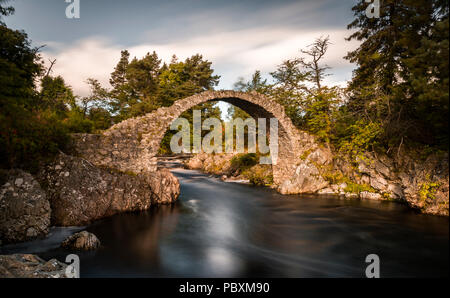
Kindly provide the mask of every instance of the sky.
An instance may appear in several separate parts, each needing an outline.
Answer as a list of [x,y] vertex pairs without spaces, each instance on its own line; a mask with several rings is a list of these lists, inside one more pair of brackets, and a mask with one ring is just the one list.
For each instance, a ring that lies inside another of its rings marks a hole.
[[331,69],[325,83],[343,85],[351,78],[354,66],[343,58],[347,52],[357,47],[358,43],[345,41],[350,32],[346,28],[353,18],[351,9],[356,0],[225,0],[146,0],[80,0],[80,19],[68,19],[65,12],[68,5],[64,0],[10,0],[16,10],[15,14],[3,19],[10,28],[25,30],[35,47],[45,45],[40,51],[46,61],[56,59],[52,74],[61,75],[74,90],[75,94],[85,96],[89,94],[89,88],[86,82],[87,78],[97,78],[104,86],[109,87],[109,77],[119,59],[121,50],[128,49],[132,57],[142,57],[148,52],[156,51],[162,60],[169,62],[173,54],[182,59],[198,53],[211,62],[216,74],[222,76],[216,89],[231,89],[240,76],[248,80],[255,70],[260,70],[265,78],[269,78],[269,72],[274,71],[283,60],[301,56],[300,49],[307,47],[318,37],[329,36],[332,43],[324,61]]

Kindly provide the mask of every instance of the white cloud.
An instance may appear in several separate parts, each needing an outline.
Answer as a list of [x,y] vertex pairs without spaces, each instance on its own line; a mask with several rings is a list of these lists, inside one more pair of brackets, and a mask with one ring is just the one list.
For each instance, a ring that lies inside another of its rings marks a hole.
[[62,75],[73,88],[76,94],[84,96],[90,92],[85,82],[88,77],[97,78],[104,86],[109,86],[109,77],[119,59],[121,50],[127,48],[133,56],[141,57],[148,52],[156,51],[164,61],[170,61],[171,55],[176,54],[180,59],[184,59],[194,54],[199,53],[203,54],[204,58],[212,61],[215,73],[222,76],[219,88],[230,89],[239,76],[249,77],[257,68],[263,72],[273,71],[282,61],[299,55],[299,49],[303,48],[312,43],[316,37],[329,35],[332,43],[324,61],[332,68],[330,72],[336,72],[340,75],[327,77],[328,82],[341,84],[351,77],[351,65],[342,58],[347,52],[358,45],[354,42],[344,42],[344,37],[350,33],[346,30],[325,30],[307,31],[279,28],[261,28],[259,29],[249,29],[211,34],[179,41],[157,44],[145,43],[129,47],[125,47],[100,37],[92,37],[84,39],[69,45],[64,45],[48,42],[51,48],[43,53],[44,58],[58,59],[53,69],[53,75]]

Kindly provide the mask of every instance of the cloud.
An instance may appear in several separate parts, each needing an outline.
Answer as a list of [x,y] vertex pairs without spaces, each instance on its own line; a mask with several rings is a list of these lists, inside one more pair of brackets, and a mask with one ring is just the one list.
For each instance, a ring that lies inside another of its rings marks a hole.
[[330,82],[342,82],[348,80],[351,76],[352,65],[342,58],[346,53],[358,45],[354,42],[347,42],[343,39],[350,33],[346,30],[297,30],[273,27],[275,28],[258,28],[238,30],[193,37],[182,41],[176,41],[161,43],[143,43],[129,47],[116,43],[104,37],[89,37],[68,45],[62,45],[58,43],[48,42],[49,47],[42,52],[45,59],[58,59],[52,71],[54,75],[62,75],[73,88],[76,94],[84,96],[90,92],[85,82],[88,77],[96,78],[105,86],[109,86],[109,77],[119,59],[121,50],[127,48],[130,52],[131,56],[142,57],[148,52],[156,51],[163,61],[170,61],[172,55],[176,54],[180,59],[184,59],[194,54],[199,53],[212,62],[216,74],[221,75],[220,89],[231,89],[234,82],[241,76],[248,77],[257,69],[265,73],[272,71],[285,59],[296,57],[300,55],[299,49],[304,48],[312,43],[316,37],[329,35],[332,42],[324,62],[332,68],[330,72],[337,75],[326,78]]

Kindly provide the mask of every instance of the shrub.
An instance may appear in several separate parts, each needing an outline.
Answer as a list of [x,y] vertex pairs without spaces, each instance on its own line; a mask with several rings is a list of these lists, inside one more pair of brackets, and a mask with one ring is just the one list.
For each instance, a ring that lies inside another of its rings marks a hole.
[[231,160],[231,167],[235,170],[241,170],[241,171],[249,168],[257,164],[258,164],[258,156],[254,153],[248,153],[246,154],[239,154],[234,156]]
[[68,130],[72,133],[91,133],[94,127],[94,123],[90,120],[84,117],[84,116],[81,112],[76,109],[69,111],[67,119],[63,120]]
[[248,169],[243,172],[243,176],[247,178],[253,185],[265,186],[269,186],[273,184],[273,178],[272,167],[269,165],[261,165],[257,165],[252,167]]
[[49,111],[42,111],[36,114],[28,113],[24,111],[20,117],[7,117],[0,114],[0,153],[1,157],[0,162],[1,166],[6,168],[19,167],[33,171],[37,169],[40,161],[50,157],[66,147],[70,139],[66,128],[62,123],[56,113]]

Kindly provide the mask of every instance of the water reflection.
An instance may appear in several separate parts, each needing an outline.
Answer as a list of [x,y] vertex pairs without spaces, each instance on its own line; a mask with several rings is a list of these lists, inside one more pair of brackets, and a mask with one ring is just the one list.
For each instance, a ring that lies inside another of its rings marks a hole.
[[[181,185],[181,195],[178,204],[157,207],[145,212],[118,215],[98,222],[87,228],[101,239],[104,249],[90,253],[79,253],[81,258],[81,276],[213,277],[364,277],[366,255],[374,253],[380,255],[382,267],[381,277],[417,277],[448,276],[449,219],[441,217],[418,215],[400,204],[365,201],[341,200],[335,198],[304,196],[282,196],[269,189],[224,182],[193,171],[175,170]],[[53,248],[39,254],[45,258],[58,257],[61,261],[68,252]]]

